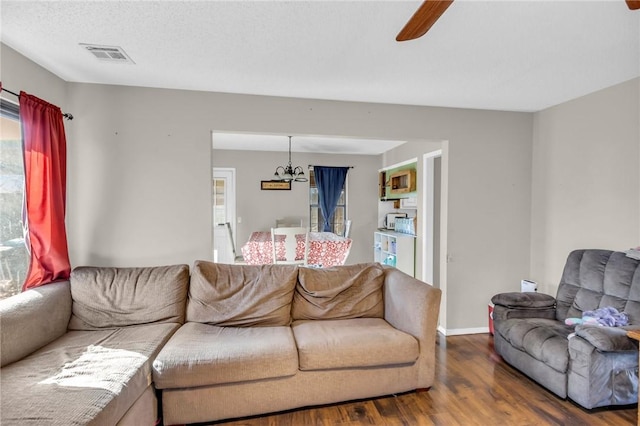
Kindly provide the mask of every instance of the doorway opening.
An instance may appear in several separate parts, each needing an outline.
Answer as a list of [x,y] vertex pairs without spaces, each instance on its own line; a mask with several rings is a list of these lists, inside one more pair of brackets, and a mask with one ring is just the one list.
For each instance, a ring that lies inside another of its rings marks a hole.
[[213,174],[212,188],[213,208],[213,256],[214,262],[221,263],[234,263],[234,258],[233,247],[236,247],[235,234],[236,236],[236,184],[235,182],[236,168],[221,168],[213,167]]

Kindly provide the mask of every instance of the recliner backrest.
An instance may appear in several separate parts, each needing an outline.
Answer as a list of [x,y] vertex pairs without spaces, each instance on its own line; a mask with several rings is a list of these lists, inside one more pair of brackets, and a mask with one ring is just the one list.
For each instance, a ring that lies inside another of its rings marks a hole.
[[605,307],[613,307],[629,316],[629,324],[640,324],[640,261],[627,257],[624,252],[605,250],[588,249],[574,251],[569,254],[560,283],[556,297],[557,301],[556,316],[557,320],[563,321],[567,318],[575,317],[580,318],[584,311]]

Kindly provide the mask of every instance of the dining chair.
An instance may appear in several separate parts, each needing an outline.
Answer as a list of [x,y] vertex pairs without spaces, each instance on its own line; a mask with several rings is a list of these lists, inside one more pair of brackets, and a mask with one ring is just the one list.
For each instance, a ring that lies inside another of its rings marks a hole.
[[345,228],[344,235],[345,238],[350,238],[350,236],[352,220],[347,220],[345,224]]
[[288,217],[284,218],[276,219],[276,228],[287,227],[302,227],[303,225],[303,219],[301,218]]
[[225,226],[227,230],[228,238],[233,256],[233,263],[237,264],[241,264],[245,263],[242,254],[237,255],[236,251],[235,240],[234,242],[233,234],[230,222],[225,222]]
[[[309,233],[307,228],[303,227],[282,227],[271,229],[273,257],[273,264],[296,264],[307,265],[309,242]],[[297,240],[296,235],[304,235],[304,244],[303,259],[296,259],[297,249]],[[278,236],[284,236],[284,250],[285,260],[278,259],[278,247],[276,243]]]

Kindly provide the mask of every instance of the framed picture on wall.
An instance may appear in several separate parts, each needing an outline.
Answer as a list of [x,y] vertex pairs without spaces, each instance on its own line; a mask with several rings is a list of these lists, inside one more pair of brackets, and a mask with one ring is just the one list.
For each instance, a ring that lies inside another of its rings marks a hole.
[[289,181],[278,181],[274,180],[272,181],[261,181],[261,190],[291,190],[291,182]]

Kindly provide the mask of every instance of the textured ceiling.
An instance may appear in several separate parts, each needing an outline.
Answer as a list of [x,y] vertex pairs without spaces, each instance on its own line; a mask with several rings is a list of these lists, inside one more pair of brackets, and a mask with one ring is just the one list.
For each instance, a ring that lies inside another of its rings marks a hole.
[[[630,11],[623,0],[587,1],[494,1],[456,0],[429,32],[419,40],[397,43],[394,37],[421,3],[415,1],[30,1],[2,0],[0,4],[2,41],[67,81],[321,99],[518,111],[537,111],[624,81],[640,76],[640,11]],[[81,47],[81,43],[121,46],[134,61],[135,65],[102,63]]]
[[[115,84],[339,100],[522,111],[537,111],[640,75],[640,11],[630,11],[623,0],[591,1],[455,1],[428,34],[417,40],[398,44],[394,37],[421,2],[412,1],[132,1],[1,1],[2,41],[67,81]],[[121,46],[135,62],[135,66],[103,63],[80,47],[80,43]]]

